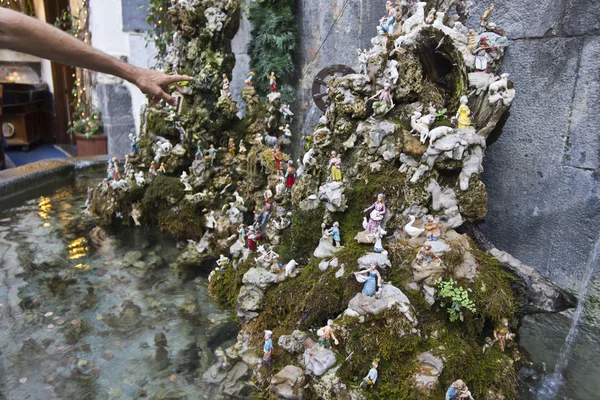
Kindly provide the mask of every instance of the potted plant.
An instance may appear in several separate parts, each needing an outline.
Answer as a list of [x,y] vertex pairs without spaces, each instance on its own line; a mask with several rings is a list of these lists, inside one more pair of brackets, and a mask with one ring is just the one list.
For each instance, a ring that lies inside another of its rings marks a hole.
[[75,97],[72,104],[74,110],[73,117],[78,116],[78,119],[74,119],[69,124],[69,128],[68,132],[74,136],[77,148],[77,156],[87,156],[107,154],[107,137],[102,132],[103,125],[100,112],[86,101],[78,101],[75,88],[74,93]]

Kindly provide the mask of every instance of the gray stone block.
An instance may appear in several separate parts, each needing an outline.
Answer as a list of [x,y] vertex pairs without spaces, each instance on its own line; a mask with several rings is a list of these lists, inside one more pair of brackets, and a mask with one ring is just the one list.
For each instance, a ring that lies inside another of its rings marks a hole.
[[104,124],[121,124],[128,123],[133,120],[132,111],[132,99],[128,88],[122,84],[98,84],[96,88],[99,104],[100,111],[102,112],[102,117]]
[[600,1],[596,0],[564,0],[565,4],[565,14],[563,22],[565,34],[570,36],[589,35],[600,35]]
[[147,23],[146,19],[147,11],[149,4],[149,0],[121,0],[122,11],[123,31],[146,31],[150,29],[150,27]]
[[600,37],[588,37],[583,39],[583,44],[580,59],[580,67],[576,76],[577,82],[575,90],[570,126],[568,146],[568,152],[565,160],[567,165],[579,168],[594,169],[600,168],[600,136],[598,130],[598,117],[600,113]]
[[128,135],[136,132],[135,124],[132,119],[131,123],[117,124],[104,124],[104,132],[107,136],[107,144],[108,154],[111,156],[116,156],[121,158],[131,150],[130,142]]
[[479,30],[480,19],[485,10],[489,7],[490,2],[494,2],[495,8],[488,21],[496,23],[500,27],[505,30],[509,39],[551,36],[559,32],[563,18],[563,14],[566,0],[499,0],[495,1],[476,1],[470,12],[468,23],[469,27]]

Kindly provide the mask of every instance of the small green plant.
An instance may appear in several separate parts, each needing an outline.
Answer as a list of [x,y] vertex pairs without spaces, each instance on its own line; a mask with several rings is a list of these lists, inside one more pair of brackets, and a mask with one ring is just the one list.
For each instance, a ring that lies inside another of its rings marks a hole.
[[76,87],[72,91],[74,98],[71,104],[72,110],[73,108],[72,120],[69,124],[68,132],[71,134],[82,134],[91,139],[95,135],[102,132],[103,125],[100,112],[82,96],[82,92]]
[[442,307],[446,307],[449,314],[449,318],[451,322],[455,322],[457,320],[464,321],[463,308],[475,313],[476,311],[475,303],[469,297],[469,293],[473,291],[469,288],[466,289],[457,285],[457,282],[451,277],[448,281],[440,279],[437,282],[438,292],[438,296],[441,300],[440,305]]

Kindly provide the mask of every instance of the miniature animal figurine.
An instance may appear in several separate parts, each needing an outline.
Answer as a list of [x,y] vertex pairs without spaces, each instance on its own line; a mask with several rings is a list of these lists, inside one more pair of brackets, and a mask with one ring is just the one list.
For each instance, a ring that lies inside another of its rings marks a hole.
[[429,139],[430,143],[432,143],[436,141],[436,140],[453,132],[453,128],[444,126],[440,126],[440,127],[435,128],[429,132]]
[[405,21],[403,25],[403,31],[407,36],[414,29],[423,24],[425,19],[425,8],[427,4],[426,2],[420,2],[415,4],[415,10],[414,14]]
[[291,274],[294,269],[295,268],[299,265],[298,264],[295,260],[292,260],[288,262],[285,267],[285,275],[283,276],[287,277]]
[[134,174],[135,180],[137,185],[139,186],[143,186],[145,183],[144,173],[143,171],[139,171],[139,172]]
[[429,134],[429,128],[435,120],[435,115],[429,114],[422,116],[421,111],[415,111],[411,117],[411,125],[412,129],[411,134],[419,133],[421,143],[425,143]]
[[489,85],[489,92],[490,96],[494,95],[502,89],[504,91],[508,90],[508,78],[509,74],[508,73],[504,73],[500,75],[500,79],[494,82]]
[[316,160],[314,157],[314,152],[315,154],[314,148],[311,147],[309,151],[304,154],[302,161],[302,165],[307,166],[312,166],[316,164]]
[[165,142],[161,142],[157,143],[157,146],[164,152],[162,153],[167,153],[171,151],[173,147],[171,143],[167,141]]
[[125,180],[120,180],[118,181],[114,180],[110,182],[110,185],[113,190],[119,190],[126,191],[129,187],[129,182]]
[[277,137],[269,135],[266,131],[264,134],[264,143],[268,146],[273,148],[277,145],[278,139]]
[[404,231],[413,239],[414,239],[420,236],[425,230],[426,229],[418,228],[414,227],[415,217],[414,215],[409,215],[410,221],[404,227]]

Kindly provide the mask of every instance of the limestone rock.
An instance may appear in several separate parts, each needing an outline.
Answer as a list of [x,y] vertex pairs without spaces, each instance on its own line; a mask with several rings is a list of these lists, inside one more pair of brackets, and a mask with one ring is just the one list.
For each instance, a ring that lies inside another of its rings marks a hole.
[[417,358],[419,365],[419,370],[415,377],[415,387],[420,390],[429,394],[437,387],[439,377],[443,371],[443,363],[441,359],[428,352],[420,354]]
[[261,307],[265,296],[263,291],[258,287],[251,285],[244,285],[240,290],[237,300],[237,316],[245,322],[250,321],[258,316],[257,312]]
[[264,290],[268,288],[272,284],[276,281],[277,275],[263,268],[253,267],[248,270],[243,276],[242,283],[246,285],[253,285],[260,288]]
[[322,238],[320,241],[318,246],[313,253],[314,257],[322,259],[331,257],[337,252],[341,249],[341,247],[337,247],[333,244],[333,240],[330,238]]
[[369,314],[373,314],[375,315],[385,310],[396,306],[402,314],[403,313],[409,322],[416,324],[416,321],[411,304],[407,297],[403,294],[401,290],[390,284],[384,284],[381,291],[379,298],[376,296],[367,296],[363,293],[358,293],[355,297],[351,299],[347,307],[362,316]]
[[122,262],[124,266],[128,266],[133,265],[134,262],[140,260],[142,257],[142,252],[140,251],[131,251],[126,253],[124,257],[122,258]]
[[238,240],[231,246],[229,250],[232,257],[235,258],[239,258],[242,254],[245,248],[244,247],[243,243]]
[[398,127],[393,122],[385,121],[374,122],[372,121],[364,121],[359,124],[357,128],[357,133],[363,136],[368,147],[370,154],[374,154],[381,145],[385,137],[389,135],[393,135]]
[[290,353],[300,353],[304,348],[304,343],[308,337],[308,333],[298,330],[294,330],[291,335],[284,335],[280,336],[277,343],[281,347],[285,350]]
[[375,262],[380,268],[385,269],[392,266],[387,253],[368,253],[364,256],[358,259],[358,265],[365,268],[370,266],[371,262]]
[[336,361],[335,353],[331,350],[320,346],[311,341],[310,347],[306,347],[303,357],[306,372],[314,375],[318,377],[322,376],[330,368],[335,365]]
[[344,194],[344,184],[341,182],[337,182],[333,181],[322,185],[319,189],[318,197],[321,201],[325,201],[327,210],[331,212],[343,212],[348,208],[347,204],[347,200]]
[[294,400],[303,398],[303,389],[306,379],[304,375],[304,371],[299,367],[292,365],[288,365],[271,378],[271,382],[270,391],[276,394],[277,398],[284,399],[292,399]]
[[429,286],[434,286],[436,281],[444,275],[446,269],[444,265],[441,261],[437,260],[422,265],[415,259],[412,264],[413,274],[413,278],[415,282],[419,283],[423,283]]

